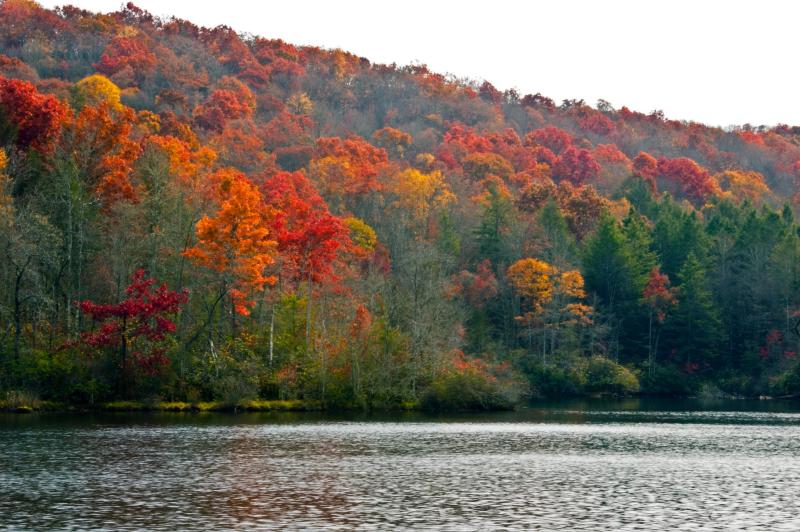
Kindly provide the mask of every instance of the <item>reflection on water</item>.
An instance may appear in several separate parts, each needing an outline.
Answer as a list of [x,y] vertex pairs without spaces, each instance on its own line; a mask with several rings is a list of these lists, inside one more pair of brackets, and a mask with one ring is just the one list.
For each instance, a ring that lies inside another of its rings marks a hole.
[[202,530],[291,528],[492,530],[496,529],[633,530],[650,529],[723,530],[800,530],[800,508],[796,494],[800,481],[800,411],[792,405],[776,403],[572,402],[536,405],[516,413],[429,417],[419,415],[367,416],[189,414],[74,416],[0,416],[0,529],[78,528]]

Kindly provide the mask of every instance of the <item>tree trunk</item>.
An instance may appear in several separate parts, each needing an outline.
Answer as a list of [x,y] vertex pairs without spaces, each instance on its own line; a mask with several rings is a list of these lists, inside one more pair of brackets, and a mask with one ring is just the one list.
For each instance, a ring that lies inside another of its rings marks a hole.
[[309,271],[307,279],[307,290],[306,313],[305,348],[306,359],[310,356],[310,339],[311,333],[312,301],[312,277]]
[[122,332],[120,344],[121,372],[121,387],[123,396],[127,396],[128,369],[127,366],[127,336],[125,332],[127,325],[127,320],[123,316],[122,327]]
[[269,331],[269,366],[271,369],[273,365],[274,351],[274,334],[275,312],[275,303],[273,302],[271,306],[270,326]]
[[21,332],[21,302],[20,298],[21,282],[23,276],[24,270],[18,272],[15,283],[14,300],[14,342],[13,349],[15,362],[19,361],[20,354]]
[[649,313],[648,338],[648,373],[651,377],[653,373],[653,362],[654,364],[653,355],[653,317],[653,313],[652,308]]

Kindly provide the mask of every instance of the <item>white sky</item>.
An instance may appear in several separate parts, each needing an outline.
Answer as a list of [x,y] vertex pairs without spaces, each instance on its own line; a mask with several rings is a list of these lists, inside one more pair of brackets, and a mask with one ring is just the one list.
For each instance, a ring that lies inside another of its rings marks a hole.
[[[137,0],[133,3],[155,15],[174,15],[204,26],[229,25],[237,31],[329,48],[341,48],[380,63],[425,63],[434,71],[493,82],[498,89],[515,88],[522,94],[540,92],[560,102],[564,98],[582,98],[593,105],[599,97],[644,113],[661,108],[669,118],[695,120],[714,125],[800,123],[798,51],[797,38],[800,3],[777,0],[563,0],[540,1],[470,0],[453,1],[421,0],[384,1],[326,0],[284,0],[277,2],[250,0]],[[71,0],[74,5],[94,11],[115,11],[123,0]],[[64,1],[39,1],[49,8]]]

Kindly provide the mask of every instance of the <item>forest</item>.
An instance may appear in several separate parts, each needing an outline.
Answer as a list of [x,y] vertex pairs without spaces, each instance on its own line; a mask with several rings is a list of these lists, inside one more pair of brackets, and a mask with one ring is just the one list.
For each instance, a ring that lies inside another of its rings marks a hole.
[[652,394],[676,396],[793,396],[800,393],[800,225],[800,126],[713,127],[622,107],[499,90],[489,83],[432,72],[425,65],[376,64],[345,51],[296,46],[282,41],[153,16],[130,3],[115,13],[99,14],[68,6],[49,11],[30,0],[0,0],[0,399],[94,405],[125,401],[243,404],[247,401],[299,401],[327,408],[507,409],[531,398],[591,394]]

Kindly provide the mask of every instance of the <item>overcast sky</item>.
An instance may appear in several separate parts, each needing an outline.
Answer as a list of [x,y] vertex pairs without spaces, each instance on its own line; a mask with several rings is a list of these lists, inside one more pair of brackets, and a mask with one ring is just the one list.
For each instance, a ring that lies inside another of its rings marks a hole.
[[[401,1],[285,0],[278,2],[235,0],[136,0],[135,4],[157,15],[173,15],[205,26],[228,25],[239,31],[298,43],[345,49],[379,63],[425,63],[434,71],[482,80],[487,79],[500,89],[515,88],[522,94],[540,92],[558,101],[567,98],[583,99],[593,104],[600,98],[644,112],[660,109],[670,118],[694,120],[714,125],[800,123],[798,49],[796,38],[800,3],[788,1],[634,0],[470,1],[405,0]],[[124,3],[120,0],[72,0],[75,5],[95,11],[113,11]],[[65,2],[41,1],[50,8]]]

